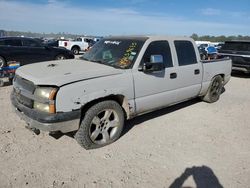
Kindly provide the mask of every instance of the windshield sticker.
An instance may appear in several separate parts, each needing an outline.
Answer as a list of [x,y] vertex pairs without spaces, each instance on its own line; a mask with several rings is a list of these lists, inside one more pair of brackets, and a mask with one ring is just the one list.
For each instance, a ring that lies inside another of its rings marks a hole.
[[132,43],[131,44],[125,52],[125,54],[124,54],[122,59],[119,61],[119,65],[122,67],[126,67],[130,65],[132,62],[134,58],[134,57],[137,53],[135,51],[136,46],[137,48],[137,43],[134,42]]
[[104,44],[111,44],[118,45],[122,42],[120,41],[104,41]]

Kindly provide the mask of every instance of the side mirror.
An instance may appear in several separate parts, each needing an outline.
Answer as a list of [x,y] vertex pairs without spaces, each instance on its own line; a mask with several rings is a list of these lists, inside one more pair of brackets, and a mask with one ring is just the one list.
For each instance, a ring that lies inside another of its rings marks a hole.
[[151,55],[150,58],[150,62],[148,62],[144,63],[140,70],[147,73],[152,72],[160,71],[165,69],[165,66],[163,60],[163,56],[161,55]]

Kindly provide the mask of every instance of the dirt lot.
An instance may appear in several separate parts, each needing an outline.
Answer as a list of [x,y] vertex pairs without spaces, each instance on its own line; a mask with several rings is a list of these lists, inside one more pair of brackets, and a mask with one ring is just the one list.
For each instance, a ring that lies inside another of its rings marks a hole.
[[42,133],[38,136],[24,128],[25,124],[12,111],[9,96],[13,86],[7,86],[0,89],[0,187],[116,187],[178,187],[182,186],[221,187],[250,187],[250,78],[242,75],[233,76],[218,102],[211,104],[205,103],[198,100],[194,100],[136,118],[126,123],[127,127],[125,133],[117,142],[100,149],[86,151],[78,145],[72,137],[65,135],[57,139],[50,136],[46,133]]

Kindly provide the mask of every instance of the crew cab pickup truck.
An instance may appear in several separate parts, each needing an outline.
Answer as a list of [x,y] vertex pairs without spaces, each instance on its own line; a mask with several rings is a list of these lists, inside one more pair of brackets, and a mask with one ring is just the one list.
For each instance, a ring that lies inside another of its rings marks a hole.
[[53,132],[61,131],[63,133],[76,131],[75,138],[81,146],[87,149],[96,148],[112,143],[120,137],[123,129],[125,120],[158,109],[188,100],[192,98],[199,97],[210,103],[218,101],[223,87],[230,79],[231,65],[231,59],[222,59],[210,61],[201,61],[197,47],[191,38],[181,37],[148,36],[134,37],[130,36],[105,38],[101,40],[89,51],[84,54],[82,59],[47,62],[24,66],[17,70],[13,85],[13,91],[11,95],[11,100],[15,110],[20,117],[26,121],[29,128],[37,132],[39,130]]
[[86,51],[88,48],[90,43],[93,43],[94,40],[90,37],[81,37],[71,41],[70,40],[68,41],[64,41],[66,40],[60,41],[60,39],[58,43],[59,47],[63,47],[67,49],[72,51],[75,55],[79,54],[80,51]]

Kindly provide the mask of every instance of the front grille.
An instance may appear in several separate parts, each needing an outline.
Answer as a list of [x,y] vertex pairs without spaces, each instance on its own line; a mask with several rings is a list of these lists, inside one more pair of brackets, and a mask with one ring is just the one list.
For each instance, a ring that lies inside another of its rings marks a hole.
[[14,96],[17,100],[18,102],[29,108],[33,108],[33,100],[28,98],[17,92],[16,91],[14,88]]
[[35,90],[35,86],[32,82],[25,79],[21,77],[16,75],[14,81],[13,86],[14,84],[14,96],[17,100],[20,103],[25,106],[29,108],[33,108],[33,100],[26,96],[33,95],[33,94]]
[[33,94],[35,89],[35,86],[32,82],[25,79],[21,77],[16,75],[14,80],[15,84],[16,85],[24,90],[28,91],[28,92]]

